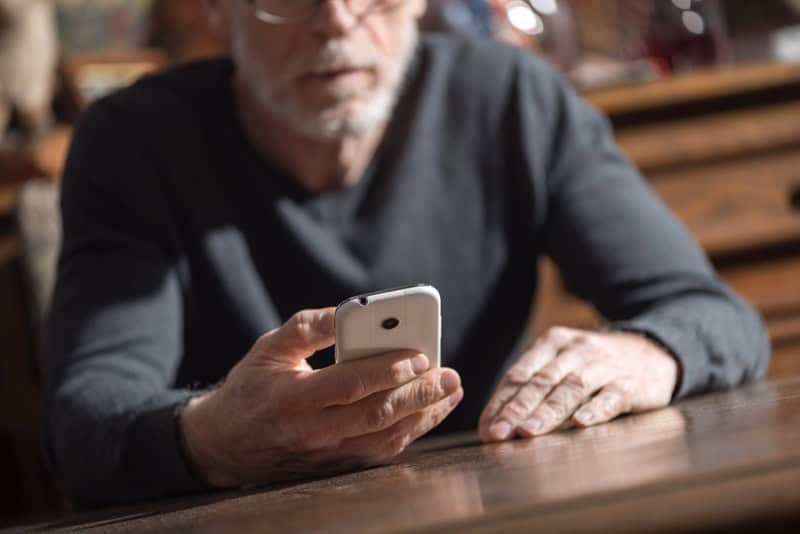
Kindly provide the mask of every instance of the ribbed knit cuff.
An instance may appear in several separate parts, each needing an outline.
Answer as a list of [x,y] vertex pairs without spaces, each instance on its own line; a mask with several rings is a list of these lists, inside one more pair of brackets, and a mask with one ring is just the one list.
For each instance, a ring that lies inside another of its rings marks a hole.
[[126,472],[122,479],[131,483],[130,491],[153,497],[176,495],[210,490],[212,488],[195,474],[185,455],[179,424],[181,411],[187,402],[199,392],[189,391],[170,392],[168,399],[160,399],[160,406],[149,410],[139,412],[128,429],[124,449],[123,468]]

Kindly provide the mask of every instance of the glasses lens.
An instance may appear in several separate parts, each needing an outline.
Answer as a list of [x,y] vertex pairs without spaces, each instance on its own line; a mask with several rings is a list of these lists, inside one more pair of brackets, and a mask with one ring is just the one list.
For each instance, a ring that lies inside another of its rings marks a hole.
[[315,0],[255,0],[254,5],[256,9],[270,15],[288,20],[298,20],[303,18],[313,16],[317,3]]

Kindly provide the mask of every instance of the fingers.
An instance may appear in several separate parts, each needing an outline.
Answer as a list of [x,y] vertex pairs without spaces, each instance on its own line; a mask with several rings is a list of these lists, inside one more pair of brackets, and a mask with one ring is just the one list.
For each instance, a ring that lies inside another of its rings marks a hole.
[[334,342],[334,320],[335,307],[313,310],[306,310],[296,313],[282,326],[265,334],[259,338],[248,356],[259,362],[266,363],[277,363],[292,367],[297,366],[317,351],[331,346]]
[[570,349],[569,342],[565,345],[561,345],[560,352],[543,367],[532,376],[528,382],[518,386],[516,392],[492,419],[487,420],[480,429],[481,436],[484,441],[495,441],[507,439],[513,436],[519,425],[525,421],[550,393],[568,375],[586,363],[591,355],[574,344]]
[[634,384],[629,380],[620,380],[606,386],[589,402],[575,413],[573,419],[576,424],[583,427],[607,422],[623,414],[631,411],[630,401],[631,393]]
[[396,388],[405,384],[424,374],[430,367],[429,359],[425,355],[412,351],[400,351],[382,355],[344,362],[321,369],[308,378],[308,394],[313,396],[318,402],[320,407],[352,404],[378,392]]
[[422,376],[408,383],[394,389],[379,392],[353,404],[329,407],[323,411],[320,424],[325,430],[321,435],[348,438],[377,433],[394,425],[405,418],[426,410],[461,390],[460,378],[455,371],[445,368],[430,370]]
[[[515,397],[521,388],[528,384],[534,375],[554,359],[559,352],[574,336],[573,331],[565,328],[553,328],[540,338],[536,342],[505,375],[493,396],[482,413],[479,424],[479,430],[483,441],[493,441],[489,428],[496,420],[499,413],[507,403]],[[504,433],[502,429],[496,429],[500,435]]]
[[609,382],[612,378],[606,365],[594,362],[570,372],[564,378],[535,409],[529,417],[518,426],[517,433],[524,437],[531,437],[551,432],[563,424],[597,391]]
[[342,442],[340,450],[372,462],[382,461],[396,456],[417,439],[424,435],[437,426],[450,414],[463,398],[463,389],[459,387],[452,394],[423,410],[401,419],[394,424],[378,432],[347,439]]

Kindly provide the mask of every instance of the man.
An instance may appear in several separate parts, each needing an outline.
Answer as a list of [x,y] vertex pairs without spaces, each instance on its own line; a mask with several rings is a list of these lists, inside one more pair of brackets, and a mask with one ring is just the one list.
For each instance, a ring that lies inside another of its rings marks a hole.
[[[552,72],[531,55],[499,45],[417,36],[416,21],[424,12],[425,0],[209,0],[212,23],[229,43],[233,59],[199,63],[142,82],[93,106],[78,126],[63,185],[64,242],[49,332],[47,445],[54,467],[71,495],[83,504],[149,498],[215,487],[235,487],[328,473],[388,459],[441,423],[439,431],[478,429],[485,442],[539,436],[570,421],[582,426],[605,422],[623,413],[657,408],[688,395],[761,377],[769,359],[764,327],[752,309],[723,286],[693,241],[620,156],[605,123]],[[426,356],[402,351],[326,368],[334,335],[331,305],[352,294],[420,282],[433,283],[443,295],[443,369],[430,369]],[[575,291],[595,304],[611,323],[603,333],[556,328],[522,352],[530,303],[536,288],[535,266],[541,252],[552,256]]]

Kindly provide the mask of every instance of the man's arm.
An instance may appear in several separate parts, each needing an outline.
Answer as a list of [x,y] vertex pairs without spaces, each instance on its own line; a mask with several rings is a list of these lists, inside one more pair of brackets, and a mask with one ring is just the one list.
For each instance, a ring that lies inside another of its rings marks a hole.
[[564,89],[559,105],[563,126],[561,144],[549,183],[549,215],[546,245],[547,251],[557,264],[569,287],[579,296],[593,303],[614,328],[641,332],[659,342],[676,356],[681,366],[681,378],[673,398],[734,386],[763,376],[769,363],[769,343],[763,323],[752,307],[722,282],[689,232],[656,196],[642,177],[620,154],[606,120],[585,104],[569,89]]
[[178,239],[174,238],[164,193],[159,188],[153,156],[140,147],[141,136],[122,134],[135,128],[108,100],[88,111],[77,130],[65,176],[62,199],[65,237],[49,328],[48,351],[43,363],[47,381],[46,442],[50,460],[69,495],[82,504],[99,504],[162,497],[210,487],[231,487],[323,474],[391,458],[442,421],[463,397],[458,374],[446,368],[429,369],[428,357],[401,351],[313,371],[304,359],[333,343],[333,309],[299,312],[282,327],[263,335],[217,388],[197,393],[174,389],[175,376],[183,354],[182,298],[191,285],[180,279]]
[[654,194],[639,173],[620,154],[606,120],[579,99],[567,85],[547,69],[531,60],[521,62],[514,106],[524,168],[538,169],[546,180],[533,176],[533,190],[540,196],[539,231],[544,233],[544,246],[574,293],[595,305],[617,332],[593,333],[558,328],[546,334],[507,374],[481,417],[481,435],[487,440],[549,432],[570,418],[577,424],[604,422],[622,413],[655,408],[688,395],[737,385],[764,376],[769,360],[769,343],[763,323],[752,308],[722,283],[689,233]]
[[64,234],[56,291],[50,313],[46,353],[42,361],[47,387],[45,439],[50,461],[71,496],[83,503],[140,499],[179,493],[203,487],[184,467],[176,433],[177,410],[192,393],[170,389],[181,358],[182,301],[169,222],[158,189],[156,173],[134,134],[131,123],[106,100],[88,111],[78,126],[69,156],[62,187],[62,214]]

